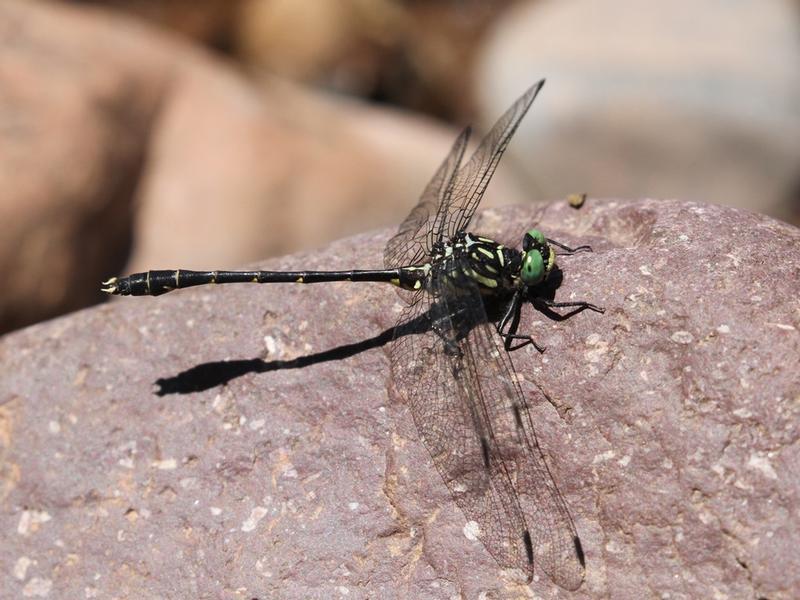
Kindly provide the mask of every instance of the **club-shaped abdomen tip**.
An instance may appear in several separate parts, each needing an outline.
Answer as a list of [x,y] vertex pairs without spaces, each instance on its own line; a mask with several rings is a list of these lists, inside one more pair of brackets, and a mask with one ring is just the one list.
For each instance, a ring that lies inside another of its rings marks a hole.
[[113,277],[101,283],[102,287],[101,286],[101,291],[111,294],[118,294],[118,279],[115,277]]
[[125,277],[121,278],[113,277],[102,283],[101,291],[113,295],[129,295],[131,291],[130,286],[129,278]]

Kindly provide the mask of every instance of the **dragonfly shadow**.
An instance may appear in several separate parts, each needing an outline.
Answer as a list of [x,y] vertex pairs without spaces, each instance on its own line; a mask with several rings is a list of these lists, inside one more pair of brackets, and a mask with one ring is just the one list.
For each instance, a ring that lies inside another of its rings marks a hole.
[[214,361],[200,364],[181,372],[174,376],[156,380],[156,395],[186,394],[207,390],[227,383],[234,379],[249,373],[262,373],[280,370],[301,368],[325,362],[345,359],[365,351],[383,346],[396,338],[411,334],[423,333],[430,328],[430,321],[427,312],[413,320],[385,330],[376,336],[354,343],[342,345],[323,351],[298,357],[290,360],[266,360],[259,358],[225,361]]
[[[155,394],[159,396],[200,392],[225,384],[241,376],[252,373],[261,373],[289,369],[297,369],[320,363],[345,359],[365,351],[383,346],[395,339],[406,335],[423,333],[430,329],[430,310],[408,322],[387,329],[375,336],[358,342],[347,344],[288,360],[266,360],[259,358],[205,362],[197,365],[170,377],[160,378],[155,381],[157,388]],[[556,321],[564,320],[584,309],[580,307],[565,314],[556,312],[541,301],[552,300],[563,279],[561,272],[556,268],[546,284],[537,288],[535,293],[526,299],[534,308],[549,318]],[[494,303],[486,307],[489,319],[495,322],[498,318],[503,304]]]

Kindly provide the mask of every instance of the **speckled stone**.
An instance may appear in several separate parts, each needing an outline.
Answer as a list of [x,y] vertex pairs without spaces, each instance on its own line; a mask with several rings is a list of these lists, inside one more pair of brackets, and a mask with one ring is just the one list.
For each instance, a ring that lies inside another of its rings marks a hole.
[[[529,207],[483,212],[472,230],[512,243],[533,223],[561,242],[592,244],[595,253],[563,258],[564,279],[556,300],[584,299],[606,307],[606,314],[584,313],[559,324],[527,307],[521,325],[548,348],[544,354],[522,350],[512,355],[535,419],[538,438],[582,538],[587,560],[586,581],[574,596],[555,588],[543,575],[527,586],[521,573],[501,570],[470,532],[417,438],[409,413],[392,397],[385,337],[369,343],[392,325],[402,301],[390,288],[367,284],[197,287],[158,298],[125,298],[0,338],[0,588],[11,597],[90,598],[403,598],[496,597],[639,598],[643,596],[791,598],[800,595],[799,523],[800,457],[800,231],[779,221],[735,209],[674,201],[599,201],[589,198],[578,211],[562,200],[535,210]],[[268,268],[379,267],[388,230],[343,240],[322,251],[269,261]]]

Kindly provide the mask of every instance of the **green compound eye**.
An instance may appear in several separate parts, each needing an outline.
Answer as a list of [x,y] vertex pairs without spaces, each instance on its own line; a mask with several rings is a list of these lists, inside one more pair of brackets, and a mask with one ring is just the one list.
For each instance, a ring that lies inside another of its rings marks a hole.
[[545,267],[543,259],[539,251],[535,249],[529,252],[526,252],[521,269],[520,276],[524,284],[532,286],[538,284],[544,279],[545,273]]
[[523,250],[527,252],[532,249],[535,245],[546,246],[546,239],[543,233],[536,229],[532,229],[527,231],[523,239]]
[[528,234],[541,244],[546,244],[546,238],[542,232],[536,229],[528,230]]

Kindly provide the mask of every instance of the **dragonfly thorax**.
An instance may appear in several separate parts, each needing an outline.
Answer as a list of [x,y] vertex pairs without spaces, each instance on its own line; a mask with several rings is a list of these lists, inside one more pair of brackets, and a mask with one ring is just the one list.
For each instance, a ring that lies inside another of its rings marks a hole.
[[450,240],[436,243],[432,249],[431,258],[433,265],[438,265],[438,276],[443,276],[452,281],[455,287],[458,287],[460,279],[467,278],[477,284],[481,293],[485,295],[503,295],[511,293],[520,286],[520,272],[524,258],[523,253],[513,248],[509,248],[491,239],[460,231]]
[[467,278],[476,283],[483,295],[505,295],[513,292],[523,286],[535,286],[545,281],[555,267],[555,254],[542,233],[532,228],[524,235],[522,251],[507,247],[491,239],[465,232],[459,232],[451,240],[435,242],[431,254],[432,276],[437,277],[443,276],[452,281],[453,285],[457,287],[460,279]]

